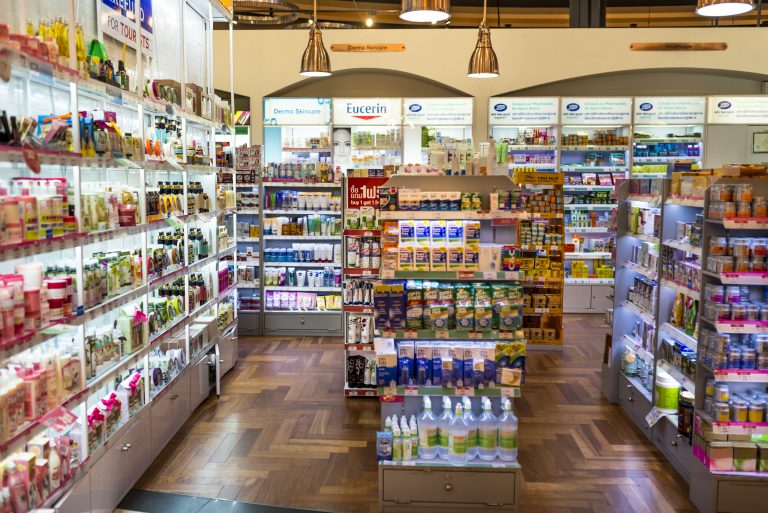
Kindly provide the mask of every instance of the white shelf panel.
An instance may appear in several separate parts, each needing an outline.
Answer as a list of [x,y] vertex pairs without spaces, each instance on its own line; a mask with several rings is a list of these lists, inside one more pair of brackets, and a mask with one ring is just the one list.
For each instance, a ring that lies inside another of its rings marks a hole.
[[664,360],[659,360],[658,363],[659,368],[666,372],[676,381],[686,389],[691,392],[695,392],[695,383],[692,379],[685,375],[679,370],[673,366],[668,362]]
[[585,259],[589,260],[604,259],[611,258],[613,253],[607,252],[565,252],[565,259]]
[[573,210],[596,211],[609,211],[615,208],[617,208],[617,204],[568,204],[564,205],[565,210]]
[[625,166],[581,166],[561,165],[559,169],[563,172],[619,172],[624,173],[628,171],[628,168]]
[[609,192],[614,190],[614,186],[585,185],[569,185],[567,184],[563,186],[565,191],[575,191],[598,192]]
[[657,271],[648,268],[635,263],[627,261],[624,265],[624,268],[628,269],[636,273],[646,277],[652,280],[656,280],[658,277]]
[[633,157],[633,162],[638,164],[649,163],[655,163],[674,162],[679,161],[683,162],[686,161],[701,162],[701,156],[649,156],[647,157]]
[[341,239],[341,235],[264,235],[262,238],[266,240],[335,240],[337,241]]
[[614,284],[614,278],[578,278],[566,277],[564,283],[566,285],[593,285],[600,286],[598,285],[613,286]]
[[270,181],[264,180],[263,185],[266,189],[267,187],[274,188],[287,188],[291,187],[304,188],[337,189],[340,188],[342,184],[328,183],[316,183],[297,181]]
[[565,229],[566,233],[608,233],[613,231],[608,227],[574,227],[566,226]]
[[630,301],[626,300],[620,305],[642,319],[644,321],[649,324],[655,325],[655,316],[651,313],[643,309]]
[[627,234],[625,235],[636,239],[641,241],[648,242],[654,244],[659,244],[659,239],[660,238],[649,235],[643,234]]
[[693,246],[690,244],[675,240],[670,240],[663,241],[663,245],[673,248],[691,253],[702,257],[702,247]]
[[694,290],[685,286],[666,279],[662,279],[661,282],[662,285],[675,291],[698,300],[700,296],[700,291]]
[[697,340],[693,337],[687,334],[681,329],[673,325],[668,322],[661,323],[660,331],[666,333],[676,340],[682,343],[687,347],[695,351],[697,348]]
[[584,152],[593,151],[628,151],[630,146],[618,145],[575,145],[577,146],[569,145],[559,147],[561,151],[586,151]]
[[273,209],[264,209],[263,212],[264,214],[273,215],[328,215],[341,216],[342,212],[338,211],[326,210],[299,210]]
[[666,205],[674,205],[690,207],[704,209],[704,197],[687,197],[681,196],[669,195],[666,200]]
[[466,220],[512,220],[527,219],[531,217],[530,213],[519,211],[384,211],[379,213],[380,219],[385,220]]
[[558,167],[556,163],[508,163],[508,169],[550,169],[554,170]]
[[309,292],[341,292],[341,287],[308,287],[286,286],[265,286],[264,289],[266,291],[286,291]]
[[337,263],[327,262],[264,262],[264,267],[307,267],[311,268],[326,267],[340,268],[341,264]]

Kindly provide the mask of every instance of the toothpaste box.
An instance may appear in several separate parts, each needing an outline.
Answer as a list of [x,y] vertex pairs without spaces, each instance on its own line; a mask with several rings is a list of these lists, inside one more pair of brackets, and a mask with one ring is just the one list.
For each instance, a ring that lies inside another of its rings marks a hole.
[[453,386],[464,386],[464,370],[463,347],[457,345],[449,347],[449,356],[453,361]]
[[417,341],[415,344],[415,381],[417,385],[432,385],[432,368],[433,364],[432,359],[433,348],[431,342]]
[[448,270],[459,271],[464,269],[464,249],[460,246],[449,246],[446,250],[447,262],[447,266]]
[[446,222],[446,230],[447,242],[449,246],[458,246],[460,247],[464,245],[464,226],[463,221],[457,220],[450,220]]
[[399,228],[399,246],[408,245],[413,245],[415,242],[415,221],[411,220],[400,220],[398,224]]
[[374,348],[376,355],[376,377],[378,386],[396,386],[398,374],[398,360],[393,339],[384,339],[380,338],[374,340]]
[[389,290],[390,288],[388,284],[378,283],[374,285],[374,307],[375,325],[378,330],[384,330],[389,329],[390,325]]
[[395,330],[400,330],[405,329],[406,319],[404,312],[406,312],[406,300],[405,285],[402,283],[393,283],[389,284],[389,294],[388,298],[389,316],[389,321],[390,329]]
[[415,270],[415,254],[414,247],[410,245],[400,245],[398,249],[398,269],[404,271],[411,271]]
[[481,225],[480,221],[474,220],[466,220],[463,222],[464,240],[465,244],[480,244],[480,233]]
[[415,350],[414,341],[401,341],[397,344],[398,364],[398,376],[400,385],[415,385]]

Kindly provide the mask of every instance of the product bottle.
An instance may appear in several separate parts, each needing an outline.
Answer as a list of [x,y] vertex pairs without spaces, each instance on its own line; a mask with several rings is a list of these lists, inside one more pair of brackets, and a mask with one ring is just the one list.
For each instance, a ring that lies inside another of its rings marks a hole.
[[487,461],[494,460],[497,454],[497,421],[491,410],[491,404],[489,398],[483,398],[483,412],[478,420],[478,455],[480,459]]
[[403,461],[403,447],[401,435],[401,432],[399,428],[396,423],[393,423],[392,430],[393,428],[393,446],[392,451],[393,457],[393,461]]
[[432,412],[431,402],[429,396],[424,396],[424,409],[419,419],[418,424],[419,448],[419,456],[423,459],[431,460],[437,456],[438,446],[438,431],[437,422]]
[[498,421],[499,449],[499,458],[504,461],[516,461],[518,450],[518,419],[513,413],[510,399],[506,397],[503,407],[504,410]]
[[404,461],[408,461],[412,459],[412,441],[410,429],[406,420],[403,416],[401,420],[402,446],[402,458]]
[[448,434],[450,425],[453,415],[451,409],[451,401],[449,397],[443,397],[443,412],[439,418],[437,423],[438,439],[438,456],[444,459],[448,459],[448,452],[449,436]]
[[452,419],[449,426],[449,460],[452,465],[459,466],[466,465],[468,458],[468,446],[469,428],[463,416],[463,408],[461,403],[457,403],[455,408],[455,414]]
[[61,485],[61,460],[59,456],[58,449],[52,441],[48,459],[50,482],[50,490],[55,490]]
[[414,415],[411,415],[409,423],[409,427],[411,434],[412,459],[418,459],[419,455],[419,441],[418,430],[416,420]]
[[478,428],[478,422],[472,411],[471,401],[470,401],[469,397],[463,396],[463,410],[464,419],[468,426],[469,431],[467,443],[468,450],[467,452],[469,461],[477,458]]
[[11,431],[10,408],[8,381],[6,375],[0,375],[0,439],[5,440],[10,439]]

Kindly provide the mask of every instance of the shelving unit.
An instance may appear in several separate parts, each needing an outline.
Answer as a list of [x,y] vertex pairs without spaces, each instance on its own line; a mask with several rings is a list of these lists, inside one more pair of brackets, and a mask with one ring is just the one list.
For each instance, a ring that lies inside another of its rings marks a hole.
[[[234,266],[223,260],[236,242],[233,184],[217,184],[217,174],[233,171],[215,166],[215,135],[231,130],[231,119],[213,93],[210,32],[213,21],[231,22],[231,14],[214,1],[155,4],[157,16],[176,15],[182,36],[186,19],[188,36],[177,38],[171,77],[153,58],[130,47],[124,50],[138,67],[130,70],[133,90],[126,83],[123,89],[88,77],[74,52],[55,64],[0,44],[11,80],[0,82],[0,96],[8,100],[3,109],[20,121],[46,114],[77,121],[50,130],[61,130],[61,137],[38,148],[25,139],[23,157],[19,147],[0,146],[1,180],[18,188],[4,187],[4,205],[20,201],[28,205],[21,230],[14,234],[13,219],[3,226],[2,260],[4,311],[20,322],[6,323],[0,345],[0,365],[34,388],[27,404],[17,406],[14,419],[0,431],[0,458],[12,461],[30,453],[61,465],[35,480],[46,485],[25,490],[24,508],[84,512],[113,510],[196,407],[218,387],[222,375],[234,366],[237,354]],[[68,12],[96,17],[97,2],[61,2],[45,15],[67,22],[73,49],[76,19],[67,19]],[[140,93],[146,77],[152,89],[164,75],[178,91],[197,92],[175,104]],[[184,45],[191,38],[201,41],[197,56],[208,65],[191,71]],[[43,135],[33,129],[29,136],[41,141]],[[113,122],[119,130],[108,129],[102,121]],[[26,27],[10,27],[13,33],[26,32]],[[16,299],[16,283],[26,291]],[[47,20],[28,20],[35,27]],[[118,44],[108,40],[110,50]]]

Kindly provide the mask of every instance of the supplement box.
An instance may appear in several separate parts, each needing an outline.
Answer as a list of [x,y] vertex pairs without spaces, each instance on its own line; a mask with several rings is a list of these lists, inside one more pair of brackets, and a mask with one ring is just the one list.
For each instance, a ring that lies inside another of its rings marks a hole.
[[376,376],[377,386],[396,386],[397,382],[398,360],[393,339],[377,339],[373,342],[376,355]]

